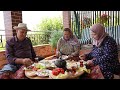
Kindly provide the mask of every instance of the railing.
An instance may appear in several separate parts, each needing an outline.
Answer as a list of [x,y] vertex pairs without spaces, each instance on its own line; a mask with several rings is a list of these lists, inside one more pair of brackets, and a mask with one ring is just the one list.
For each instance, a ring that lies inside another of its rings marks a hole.
[[[35,45],[40,45],[40,44],[48,44],[49,43],[49,38],[50,38],[50,36],[53,31],[45,31],[43,32],[43,31],[30,31],[27,33],[27,37],[31,39],[33,46],[35,46]],[[5,44],[6,44],[5,30],[1,30],[0,33],[3,32],[2,35],[0,35],[0,48],[5,48]],[[3,31],[4,31],[4,32]],[[1,49],[0,49],[1,50]]]

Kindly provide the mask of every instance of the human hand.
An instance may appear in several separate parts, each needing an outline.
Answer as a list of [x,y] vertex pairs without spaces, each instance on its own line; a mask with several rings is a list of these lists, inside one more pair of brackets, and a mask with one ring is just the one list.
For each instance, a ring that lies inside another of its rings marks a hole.
[[86,58],[85,54],[81,55],[78,57],[82,60],[85,60]]
[[93,60],[89,60],[86,62],[88,66],[93,66],[94,65],[92,61]]
[[29,58],[25,58],[23,59],[23,63],[25,66],[29,66],[33,64],[34,62]]
[[56,57],[59,58],[60,54],[60,52],[58,50],[56,53]]
[[74,57],[72,55],[68,55],[68,59],[72,59]]

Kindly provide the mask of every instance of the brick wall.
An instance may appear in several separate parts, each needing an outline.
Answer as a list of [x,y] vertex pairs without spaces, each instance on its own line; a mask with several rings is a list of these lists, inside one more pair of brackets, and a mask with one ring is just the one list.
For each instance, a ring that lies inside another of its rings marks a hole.
[[63,22],[64,28],[71,28],[71,11],[63,11]]
[[[11,11],[12,23],[12,27],[15,26],[19,25],[18,24],[18,23],[22,23],[22,11]],[[13,30],[13,35],[15,35],[15,30]]]

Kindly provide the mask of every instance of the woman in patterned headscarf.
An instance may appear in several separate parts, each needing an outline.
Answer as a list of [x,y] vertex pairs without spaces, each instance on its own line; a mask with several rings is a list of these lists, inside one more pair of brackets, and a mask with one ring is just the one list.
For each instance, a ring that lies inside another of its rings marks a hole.
[[[95,24],[90,28],[90,32],[92,39],[93,37],[93,47],[92,51],[88,54],[86,54],[79,57],[82,59],[87,60],[87,65],[90,66],[94,66],[90,69],[92,69],[91,76],[91,78],[98,79],[96,78],[100,79],[98,78],[112,79],[113,77],[113,75],[116,71],[118,72],[120,71],[120,63],[119,65],[118,55],[118,51],[116,42],[112,37],[108,36],[108,35],[105,31],[105,29],[103,25],[98,23],[99,24]],[[119,71],[118,71],[116,70],[119,70]]]
[[60,54],[64,55],[68,55],[69,59],[70,57],[79,56],[80,46],[80,44],[78,40],[73,34],[70,28],[65,28],[63,32],[63,36],[58,40],[57,46],[57,50],[56,54],[59,58]]

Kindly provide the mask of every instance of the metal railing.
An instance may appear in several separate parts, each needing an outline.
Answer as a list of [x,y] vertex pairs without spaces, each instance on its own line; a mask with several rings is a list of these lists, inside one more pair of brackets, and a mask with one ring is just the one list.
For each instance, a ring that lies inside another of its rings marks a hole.
[[[33,45],[33,46],[43,44],[49,44],[49,40],[50,36],[53,31],[30,31],[27,33],[27,37],[30,38]],[[2,31],[2,34],[0,36],[0,48],[5,48],[6,41],[5,30],[0,30],[1,33]],[[4,32],[3,33],[3,31],[4,31]]]

